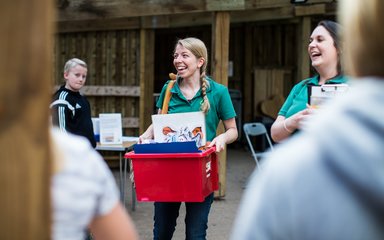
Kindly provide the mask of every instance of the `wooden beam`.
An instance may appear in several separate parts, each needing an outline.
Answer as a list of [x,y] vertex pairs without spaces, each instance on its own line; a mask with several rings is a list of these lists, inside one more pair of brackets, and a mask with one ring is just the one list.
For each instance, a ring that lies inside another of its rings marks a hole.
[[[214,19],[212,29],[212,39],[213,59],[211,64],[212,68],[211,71],[213,77],[215,81],[224,85],[228,87],[228,68],[229,46],[230,17],[229,12],[218,12],[214,14]],[[218,154],[219,164],[219,190],[215,194],[216,197],[224,197],[226,192],[226,149]],[[225,131],[222,123],[218,125],[217,134],[221,134]]]
[[305,16],[316,15],[325,14],[326,12],[326,5],[324,4],[314,4],[316,5],[311,5],[295,6],[294,11],[295,16]]
[[153,96],[154,86],[154,59],[155,37],[154,30],[146,29],[141,29],[140,32],[140,108],[139,112],[140,120],[140,133],[144,132],[148,127],[151,123],[151,115],[153,114],[154,102]]
[[[141,17],[141,28],[151,29],[160,28],[167,28],[171,25],[170,18],[172,16],[168,15],[163,15],[161,16],[145,16]],[[191,15],[193,14],[188,14]]]
[[241,11],[235,11],[231,12],[231,22],[246,22],[257,21],[272,20],[285,19],[294,17],[294,10],[293,6],[290,5],[288,6],[276,8],[271,8],[257,9]]
[[115,18],[132,17],[161,15],[178,13],[197,12],[207,11],[205,0],[185,0],[181,1],[171,0],[167,1],[157,0],[152,1],[130,0],[119,0],[97,1],[75,0],[70,0],[70,4],[66,7],[59,9],[58,16],[58,21],[79,20],[85,20],[102,19]]
[[254,9],[255,8],[265,8],[282,7],[291,5],[291,4],[289,0],[247,0],[246,3],[247,7],[250,8]]
[[98,31],[117,30],[136,29],[140,29],[140,17],[131,17],[129,18],[125,18],[103,19],[85,20],[77,21],[69,21],[61,22],[63,21],[57,23],[57,31],[60,33],[75,32]]
[[212,24],[212,15],[209,11],[209,13],[204,12],[206,13],[195,13],[175,14],[167,16],[168,20],[168,25],[165,27],[169,28],[173,28],[189,26],[193,26],[210,25]]
[[218,82],[226,86],[228,85],[228,67],[229,45],[230,18],[229,12],[218,12],[214,14],[214,23],[212,29],[213,32],[212,37],[212,42],[213,56],[211,64],[212,68],[211,69],[212,75],[216,82]]
[[337,4],[336,2],[333,2],[329,3],[316,4],[308,5],[303,5],[295,6],[294,9],[294,15],[297,16],[302,16],[321,15],[335,15],[337,11]]
[[309,17],[303,17],[300,22],[298,28],[298,38],[297,36],[298,42],[298,62],[297,67],[298,65],[297,74],[297,81],[300,81],[304,79],[309,77],[310,71],[310,62],[308,54],[308,45],[311,32],[311,18]]
[[[258,8],[267,8],[278,7],[282,7],[290,5],[295,5],[290,3],[290,0],[249,0],[247,4],[252,3],[252,6]],[[335,1],[333,0],[309,0],[304,4],[301,5],[308,5],[318,3],[330,3]]]
[[[79,91],[86,96],[114,96],[139,97],[140,95],[140,87],[138,86],[106,86],[88,85],[90,86],[85,86]],[[61,86],[57,85],[54,87],[54,91],[58,90]]]
[[207,0],[207,10],[214,11],[226,11],[241,10],[245,9],[245,4],[246,0]]
[[[224,2],[232,7],[219,6],[220,0],[210,0],[205,11],[174,12],[160,15],[127,16],[121,17],[113,17],[101,18],[95,17],[84,20],[68,19],[63,19],[59,21],[57,31],[61,33],[70,32],[80,32],[106,30],[140,29],[143,28],[149,29],[168,28],[173,28],[189,26],[211,25],[211,13],[212,9],[231,9],[231,23],[273,20],[294,18],[296,16],[304,16],[324,14],[329,15],[336,14],[337,3],[314,3],[317,2],[328,2],[326,1],[308,1],[313,4],[296,5],[290,4],[286,0],[285,4],[277,4],[276,2],[270,7],[265,7],[268,5],[255,5],[249,8],[239,7],[238,1],[234,1]],[[243,5],[252,5],[250,1],[240,0],[239,1],[245,1]]]
[[125,128],[139,128],[139,118],[132,117],[128,117],[126,118],[122,118],[122,127]]
[[[68,22],[90,20],[100,20],[99,26],[103,24],[100,22],[112,19],[121,19],[133,17],[154,16],[196,13],[205,13],[219,11],[232,11],[275,8],[286,7],[293,7],[289,0],[185,0],[181,1],[177,0],[166,0],[168,1],[158,0],[147,1],[141,0],[107,0],[109,1],[96,0],[92,1],[88,0],[68,0],[69,4],[66,6],[61,6],[58,11],[58,22]],[[335,0],[308,0],[307,5],[319,3],[333,3]]]
[[140,87],[138,86],[84,86],[81,90],[82,94],[86,95],[87,96],[120,96],[135,97],[139,97],[140,95]]

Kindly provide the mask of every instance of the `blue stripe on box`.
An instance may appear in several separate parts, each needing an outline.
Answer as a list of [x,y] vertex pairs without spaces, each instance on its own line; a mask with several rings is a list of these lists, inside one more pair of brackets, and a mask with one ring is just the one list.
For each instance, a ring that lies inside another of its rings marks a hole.
[[156,153],[197,153],[201,152],[197,147],[195,141],[189,141],[187,142],[181,142],[163,143],[159,143],[139,144],[135,144],[133,147],[135,154]]

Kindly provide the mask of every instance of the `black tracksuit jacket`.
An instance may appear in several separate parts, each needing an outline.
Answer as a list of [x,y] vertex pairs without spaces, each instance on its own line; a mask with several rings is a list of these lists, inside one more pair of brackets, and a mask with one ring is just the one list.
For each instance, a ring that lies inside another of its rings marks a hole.
[[59,90],[57,90],[53,97],[53,101],[51,105],[52,116],[52,120],[53,124],[59,127],[63,131],[71,133],[77,135],[83,136],[87,138],[93,147],[96,147],[96,143],[93,130],[93,126],[91,118],[91,112],[90,105],[86,97],[82,95],[78,92],[74,92],[70,90],[65,88],[65,86],[61,86]]

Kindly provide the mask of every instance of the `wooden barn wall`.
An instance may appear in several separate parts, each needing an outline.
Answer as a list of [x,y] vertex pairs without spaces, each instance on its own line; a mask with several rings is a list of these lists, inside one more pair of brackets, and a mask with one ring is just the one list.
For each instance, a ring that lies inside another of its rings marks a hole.
[[[261,104],[272,100],[276,96],[286,97],[296,80],[297,50],[296,37],[297,24],[293,23],[284,23],[277,21],[278,22],[250,23],[243,27],[244,35],[244,44],[236,44],[235,54],[244,52],[243,77],[244,81],[237,81],[232,85],[237,86],[239,82],[242,84],[243,102],[243,116],[244,122],[256,121],[262,117],[267,115],[261,111]],[[280,108],[280,103],[276,102],[274,108]],[[241,49],[243,45],[245,49]]]
[[[241,118],[241,123],[254,121],[265,115],[261,111],[261,103],[277,95],[281,95],[285,98],[296,80],[297,64],[297,44],[295,44],[297,36],[297,22],[267,21],[263,22],[231,23],[229,47],[229,61],[232,62],[232,75],[228,76],[228,88],[241,91],[241,108],[238,112]],[[168,78],[168,73],[174,71],[172,60],[172,52],[177,38],[192,36],[200,38],[206,43],[208,50],[208,54],[211,55],[211,30],[210,26],[195,26],[197,27],[162,29],[156,30],[155,65],[155,93],[159,93],[164,83]],[[208,67],[208,73],[211,74],[209,62]]]
[[[120,86],[137,89],[139,85],[139,54],[140,36],[138,30],[118,30],[116,31],[104,31],[73,33],[61,33],[56,36],[54,55],[55,66],[54,73],[54,80],[56,85],[63,85],[63,68],[67,60],[74,57],[84,60],[88,65],[88,72],[86,86],[96,86],[100,87],[111,86]],[[123,134],[138,136],[139,110],[139,98],[138,94],[130,94],[127,96],[112,93],[112,94],[103,95],[91,94],[93,96],[87,96],[91,105],[92,116],[97,117],[99,113],[121,113],[123,120]]]
[[[260,21],[258,22],[235,23],[231,24],[229,51],[229,59],[233,64],[233,74],[228,77],[228,88],[241,91],[242,96],[241,103],[242,107],[241,112],[242,123],[257,120],[265,115],[261,110],[261,104],[277,95],[286,97],[294,83],[300,80],[297,76],[297,33],[298,25],[297,21]],[[55,46],[55,84],[63,83],[62,70],[67,59],[74,57],[84,59],[88,64],[88,74],[86,86],[130,86],[134,88],[139,86],[139,63],[140,35],[139,30],[117,30],[113,31],[100,31],[72,33],[61,33],[57,35]],[[172,64],[172,51],[177,38],[189,36],[197,36],[206,42],[210,54],[211,26],[195,26],[197,27],[161,29],[155,30],[155,63],[154,78],[155,93],[159,92],[164,83],[168,78],[168,73],[175,70]],[[139,135],[139,96],[88,96],[92,109],[92,115],[97,117],[99,113],[108,112],[120,112],[125,120],[124,135]]]

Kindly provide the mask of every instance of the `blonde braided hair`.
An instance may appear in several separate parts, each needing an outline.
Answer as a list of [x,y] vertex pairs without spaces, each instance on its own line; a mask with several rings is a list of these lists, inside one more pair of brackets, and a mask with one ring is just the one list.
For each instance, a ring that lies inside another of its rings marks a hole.
[[203,101],[201,102],[200,109],[202,112],[206,113],[209,111],[210,107],[209,99],[208,99],[206,91],[209,87],[209,83],[206,76],[206,70],[208,62],[208,58],[207,49],[205,45],[201,40],[197,38],[189,37],[190,38],[186,38],[178,40],[176,46],[180,45],[184,47],[190,51],[197,59],[201,58],[205,59],[203,64],[200,68],[200,79],[201,89],[203,97]]
[[207,113],[209,111],[210,107],[210,105],[209,100],[207,96],[206,91],[209,86],[209,83],[207,79],[206,78],[205,73],[204,71],[201,75],[200,79],[201,83],[201,89],[203,97],[203,101],[201,102],[200,109],[202,112]]

